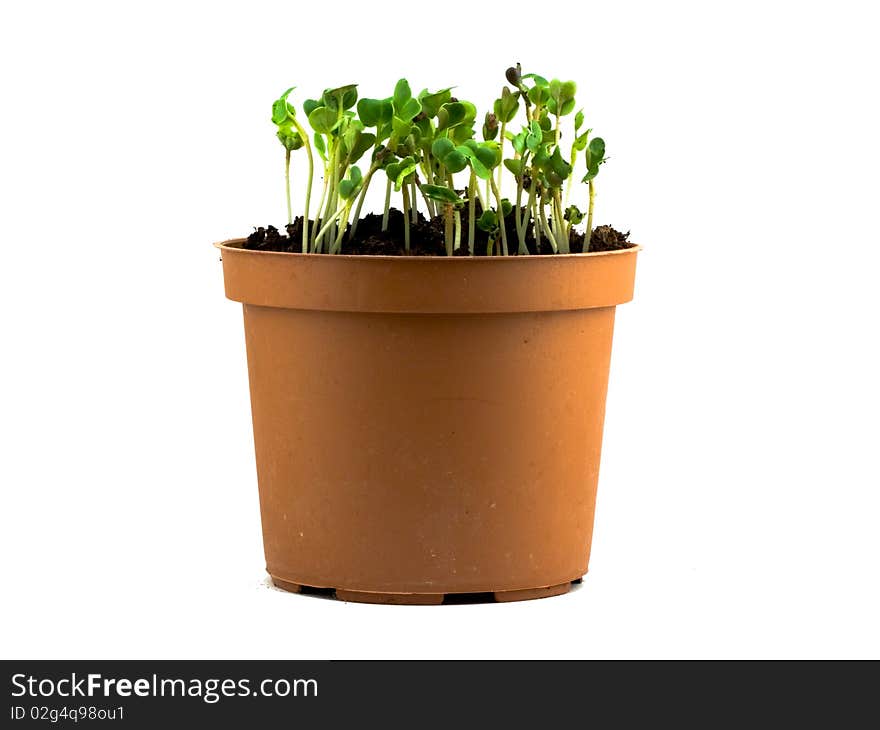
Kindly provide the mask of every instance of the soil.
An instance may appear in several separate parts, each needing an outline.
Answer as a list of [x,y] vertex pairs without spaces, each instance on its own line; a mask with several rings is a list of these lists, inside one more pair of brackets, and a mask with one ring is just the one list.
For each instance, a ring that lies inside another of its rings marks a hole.
[[[405,250],[403,213],[393,207],[389,214],[389,230],[382,232],[382,215],[369,213],[358,222],[354,238],[350,240],[350,225],[343,239],[341,253],[359,255],[390,255],[445,256],[444,218],[440,216],[428,220],[419,212],[417,222],[410,224],[411,249],[408,255]],[[287,252],[301,252],[303,218],[298,216],[293,223],[286,226],[286,236],[273,226],[259,227],[247,237],[244,248],[264,251]],[[590,238],[589,252],[610,251],[629,248],[635,245],[628,240],[630,233],[622,233],[607,225],[595,227]],[[554,254],[544,237],[538,244],[531,226],[526,236],[526,245],[531,255]],[[513,210],[505,219],[509,254],[517,255],[517,240],[514,214]],[[489,246],[489,235],[477,227],[475,231],[475,256],[486,256]],[[462,243],[454,256],[468,256],[467,234],[468,228],[468,209],[460,210],[462,225]],[[570,238],[570,253],[583,253],[584,234],[572,230]],[[476,218],[481,215],[480,205],[476,205]],[[496,241],[496,250],[500,250],[501,242]]]

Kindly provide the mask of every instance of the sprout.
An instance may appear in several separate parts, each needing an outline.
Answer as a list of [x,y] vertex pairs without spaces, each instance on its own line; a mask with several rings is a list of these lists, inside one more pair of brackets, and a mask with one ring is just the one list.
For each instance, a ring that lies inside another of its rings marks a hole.
[[[317,98],[304,100],[302,107],[310,132],[301,125],[289,97],[292,87],[272,104],[272,117],[277,137],[285,149],[285,188],[289,226],[294,222],[291,194],[291,153],[305,147],[310,167],[304,202],[302,252],[307,253],[338,253],[355,237],[367,191],[377,171],[385,172],[385,198],[381,230],[389,230],[392,193],[400,193],[405,252],[411,252],[412,226],[419,222],[419,208],[422,204],[429,219],[442,219],[446,254],[451,256],[463,245],[462,212],[467,205],[467,252],[474,256],[478,230],[487,236],[489,254],[508,255],[508,216],[512,215],[519,255],[529,255],[528,236],[531,231],[540,251],[545,241],[553,252],[569,253],[573,227],[586,220],[586,251],[589,246],[595,198],[594,180],[605,159],[605,142],[584,128],[584,111],[576,111],[576,83],[524,72],[518,63],[505,71],[507,84],[481,117],[475,104],[453,96],[452,87],[414,94],[408,80],[400,78],[387,98],[359,98],[355,83],[326,90]],[[581,157],[584,162],[589,193],[586,214],[570,203],[575,173]],[[322,189],[314,221],[309,218],[314,171],[313,145],[322,165]],[[515,192],[514,204],[503,196],[506,175]],[[566,138],[566,118],[574,131]]]

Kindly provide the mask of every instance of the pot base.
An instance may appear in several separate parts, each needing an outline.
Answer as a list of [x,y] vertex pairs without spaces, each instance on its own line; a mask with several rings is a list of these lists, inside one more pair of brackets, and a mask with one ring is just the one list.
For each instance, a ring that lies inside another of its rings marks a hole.
[[[322,595],[334,595],[340,601],[390,605],[440,605],[444,603],[481,602],[511,602],[538,599],[566,594],[574,583],[580,583],[581,579],[545,587],[472,594],[448,593],[385,593],[340,589],[313,588],[271,576],[272,584],[279,589],[294,593],[318,593]],[[462,601],[461,597],[471,596],[480,596],[482,600]]]

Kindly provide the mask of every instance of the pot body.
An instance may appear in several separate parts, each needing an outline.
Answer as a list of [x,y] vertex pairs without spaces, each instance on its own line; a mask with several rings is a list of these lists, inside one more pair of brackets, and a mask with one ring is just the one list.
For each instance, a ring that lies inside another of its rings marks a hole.
[[251,252],[230,241],[221,245],[228,295],[243,304],[266,568],[278,585],[295,590],[301,586],[334,588],[342,598],[388,602],[436,603],[449,593],[494,593],[499,598],[529,598],[561,592],[588,570],[615,308],[632,296],[636,251],[514,261],[480,259],[398,260]]

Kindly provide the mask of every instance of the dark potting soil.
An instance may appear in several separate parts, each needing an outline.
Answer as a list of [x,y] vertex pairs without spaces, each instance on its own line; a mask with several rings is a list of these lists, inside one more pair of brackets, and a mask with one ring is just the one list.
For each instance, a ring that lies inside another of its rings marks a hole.
[[[354,238],[350,239],[350,224],[342,241],[341,253],[359,255],[390,255],[445,256],[445,221],[440,215],[428,221],[420,212],[416,223],[410,222],[411,249],[408,255],[405,250],[403,213],[393,207],[389,214],[388,231],[382,231],[382,215],[371,213],[360,219],[356,229]],[[298,216],[293,223],[286,226],[286,236],[273,226],[260,227],[248,236],[243,246],[247,249],[281,252],[301,252],[303,218]],[[595,227],[591,235],[589,252],[610,251],[629,248],[635,245],[628,240],[630,233],[622,233],[607,225]],[[554,254],[545,238],[537,242],[531,226],[526,236],[526,245],[530,254]],[[516,255],[518,246],[514,215],[512,211],[505,219],[509,254]],[[455,251],[454,256],[468,256],[468,209],[460,210],[462,229],[461,247]],[[489,235],[476,227],[474,252],[476,256],[488,256]],[[570,253],[583,253],[584,234],[572,230],[570,238]],[[495,242],[495,251],[500,252],[501,240]],[[476,218],[481,215],[480,205],[476,205]]]

